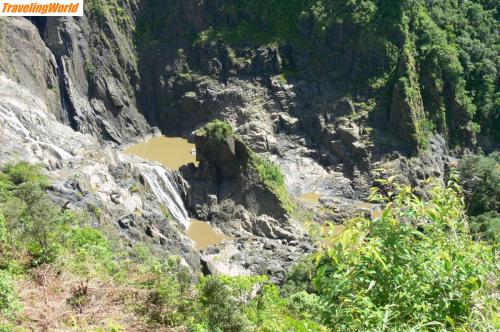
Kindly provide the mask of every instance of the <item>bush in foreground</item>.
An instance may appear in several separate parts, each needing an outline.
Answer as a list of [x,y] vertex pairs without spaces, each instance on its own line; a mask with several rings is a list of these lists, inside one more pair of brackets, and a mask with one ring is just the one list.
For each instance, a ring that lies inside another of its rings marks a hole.
[[499,327],[495,319],[499,306],[496,286],[498,266],[494,247],[487,243],[474,242],[470,236],[460,188],[451,182],[447,189],[436,185],[430,192],[430,200],[424,201],[413,194],[409,187],[400,187],[398,195],[388,203],[381,217],[374,221],[361,218],[350,221],[342,235],[328,238],[320,255],[317,273],[314,281],[318,292],[325,305],[321,314],[323,322],[333,330],[351,331],[370,330],[390,331],[431,330],[439,331],[450,330],[482,331],[494,330]]

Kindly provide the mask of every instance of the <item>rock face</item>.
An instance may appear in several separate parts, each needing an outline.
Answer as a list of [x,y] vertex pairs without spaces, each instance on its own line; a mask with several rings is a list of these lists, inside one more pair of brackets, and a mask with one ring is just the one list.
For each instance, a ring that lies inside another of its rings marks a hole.
[[[23,18],[3,18],[0,22],[4,47],[0,53],[0,70],[4,71],[11,79],[22,82],[27,89],[43,98],[51,112],[64,123],[83,133],[88,133],[100,139],[120,143],[129,141],[135,137],[149,133],[150,129],[136,105],[136,83],[139,79],[131,32],[133,21],[120,27],[109,12],[106,16],[97,17],[88,13],[80,19],[69,17],[34,17],[30,21]],[[124,10],[132,19],[134,8],[124,1]]]
[[0,39],[1,50],[0,51],[0,71],[16,82],[22,83],[22,87],[26,89],[42,100],[48,107],[48,111],[52,113],[61,119],[61,102],[59,84],[57,73],[58,67],[56,59],[47,47],[41,38],[37,28],[29,21],[23,18],[13,17],[0,19],[0,30],[2,31]]
[[183,176],[189,184],[187,191],[188,204],[198,219],[207,220],[236,239],[208,250],[202,257],[202,264],[207,271],[214,274],[228,273],[232,274],[259,273],[266,270],[276,282],[282,280],[287,267],[294,263],[302,254],[313,251],[303,227],[291,218],[282,197],[260,177],[255,165],[257,156],[232,130],[227,123],[217,121],[209,124],[195,133],[195,141],[199,166],[190,165],[181,169]]
[[426,133],[424,132],[423,123],[425,120],[424,106],[418,85],[418,80],[416,77],[415,61],[410,50],[405,50],[404,54],[398,68],[401,77],[396,84],[393,91],[390,113],[390,122],[399,137],[408,144],[411,151],[416,151],[423,145],[422,141],[425,137]]

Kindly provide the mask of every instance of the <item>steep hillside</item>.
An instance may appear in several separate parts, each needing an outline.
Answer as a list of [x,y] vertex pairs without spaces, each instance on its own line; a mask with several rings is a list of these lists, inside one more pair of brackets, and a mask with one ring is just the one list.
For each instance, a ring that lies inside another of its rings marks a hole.
[[[144,103],[157,111],[148,115],[166,128],[179,128],[179,121],[187,129],[231,106],[236,107],[244,103],[245,97],[206,98],[207,94],[216,94],[216,82],[230,87],[238,80],[265,88],[269,97],[262,100],[265,104],[282,99],[288,101],[287,105],[276,104],[274,110],[287,106],[286,111],[301,118],[321,116],[327,121],[343,112],[368,111],[371,124],[378,125],[388,122],[389,128],[410,152],[427,148],[429,137],[438,132],[454,145],[473,146],[477,135],[498,137],[498,36],[497,7],[489,1],[369,1],[295,1],[235,1],[215,2],[145,1],[140,13],[136,30],[136,41],[140,58],[139,68],[143,71]],[[205,90],[211,79],[215,89]],[[193,108],[199,108],[203,114],[194,114]],[[291,92],[283,88],[288,82]],[[198,93],[198,100],[190,93]]]

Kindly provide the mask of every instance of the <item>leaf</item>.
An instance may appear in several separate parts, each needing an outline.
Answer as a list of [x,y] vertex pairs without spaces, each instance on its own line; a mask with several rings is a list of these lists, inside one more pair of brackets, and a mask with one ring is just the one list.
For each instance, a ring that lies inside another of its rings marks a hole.
[[368,292],[374,287],[376,283],[375,280],[372,280],[369,285],[368,289],[367,290]]
[[399,175],[396,174],[396,175],[389,176],[387,180],[388,183],[392,183]]

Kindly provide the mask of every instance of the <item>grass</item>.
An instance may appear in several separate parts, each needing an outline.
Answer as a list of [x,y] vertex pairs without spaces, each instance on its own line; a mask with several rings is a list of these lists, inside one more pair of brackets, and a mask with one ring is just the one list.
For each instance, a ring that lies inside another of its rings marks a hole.
[[252,153],[251,165],[256,171],[259,176],[261,181],[277,196],[281,203],[284,209],[291,215],[295,214],[296,207],[294,202],[285,185],[285,179],[283,174],[279,166],[272,162],[268,160],[261,157],[254,153]]

